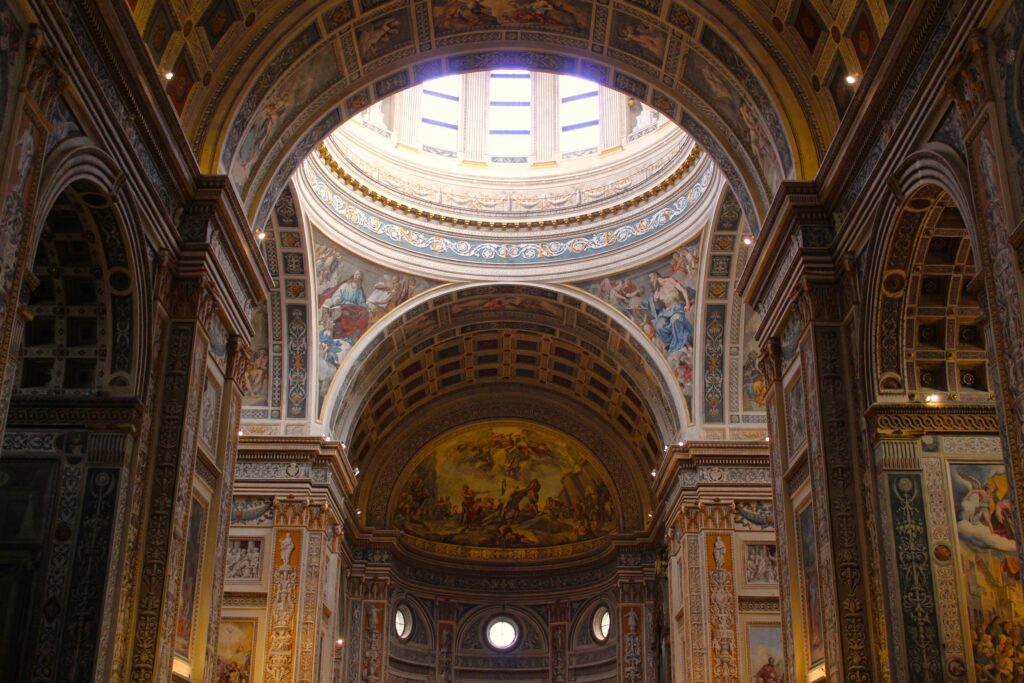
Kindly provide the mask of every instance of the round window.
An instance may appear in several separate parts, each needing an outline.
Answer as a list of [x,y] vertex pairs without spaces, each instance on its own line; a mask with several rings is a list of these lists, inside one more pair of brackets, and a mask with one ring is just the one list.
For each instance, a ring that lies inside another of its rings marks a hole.
[[517,644],[519,634],[517,625],[509,618],[504,616],[493,619],[488,625],[486,631],[487,640],[490,646],[498,650],[506,651],[512,648]]
[[592,623],[593,635],[598,642],[602,642],[606,641],[610,633],[611,621],[611,616],[607,607],[601,606],[595,611]]
[[412,627],[412,616],[408,607],[404,604],[398,606],[395,611],[394,622],[396,635],[403,640],[407,639],[411,635]]

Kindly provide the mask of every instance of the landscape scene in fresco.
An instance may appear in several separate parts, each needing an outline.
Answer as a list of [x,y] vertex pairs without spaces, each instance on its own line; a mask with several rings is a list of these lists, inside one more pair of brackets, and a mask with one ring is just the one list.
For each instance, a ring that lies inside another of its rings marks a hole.
[[436,283],[387,269],[359,258],[317,234],[313,243],[317,283],[319,360],[319,393],[321,402],[337,368],[347,352],[371,325],[397,306]]
[[700,242],[698,238],[664,258],[636,269],[599,280],[582,283],[581,287],[624,313],[664,355],[688,398],[693,380],[694,325],[697,310]]
[[956,515],[961,579],[963,583],[962,595],[966,603],[974,655],[975,671],[978,681],[1017,681],[1024,672],[1024,592],[1013,529],[1013,504],[1005,468],[1002,464],[972,464],[951,464],[952,498]]
[[585,449],[565,435],[545,427],[521,421],[500,421],[475,424],[450,432],[426,447],[417,457],[397,489],[392,515],[396,527],[419,538],[444,543],[482,547],[520,547],[561,545],[599,537],[617,529],[618,511],[606,474]]

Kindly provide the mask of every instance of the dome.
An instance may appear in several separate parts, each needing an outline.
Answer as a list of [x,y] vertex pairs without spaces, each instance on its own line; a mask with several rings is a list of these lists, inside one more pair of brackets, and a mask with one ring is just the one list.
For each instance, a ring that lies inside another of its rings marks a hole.
[[691,239],[708,220],[712,202],[701,199],[715,196],[722,181],[713,163],[687,133],[654,110],[628,96],[576,77],[537,72],[505,70],[454,75],[428,81],[378,102],[335,130],[305,161],[296,179],[314,223],[324,232],[364,256],[426,277],[566,280],[566,275],[593,276]]

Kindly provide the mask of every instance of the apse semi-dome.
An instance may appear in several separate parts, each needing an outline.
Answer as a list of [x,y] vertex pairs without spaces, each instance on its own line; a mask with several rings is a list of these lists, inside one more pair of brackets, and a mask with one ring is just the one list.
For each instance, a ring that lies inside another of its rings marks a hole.
[[650,108],[625,95],[578,78],[528,71],[492,71],[449,76],[422,84],[377,103],[334,131],[303,163],[295,181],[313,224],[362,256],[427,277],[491,279],[500,271],[502,279],[560,280],[590,276],[636,262],[688,240],[707,223],[722,180],[712,161],[686,132]]

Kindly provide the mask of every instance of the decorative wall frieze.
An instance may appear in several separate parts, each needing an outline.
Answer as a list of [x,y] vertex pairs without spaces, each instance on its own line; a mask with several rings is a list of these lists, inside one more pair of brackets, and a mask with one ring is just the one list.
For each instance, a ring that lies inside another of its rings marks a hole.
[[910,436],[932,433],[959,432],[999,434],[1000,430],[995,408],[990,405],[950,405],[936,406],[899,404],[901,405],[875,405],[868,409],[865,415],[869,438],[874,442],[887,437]]
[[779,611],[780,607],[780,600],[776,597],[758,597],[740,596],[738,599],[738,608],[740,612],[770,613]]

